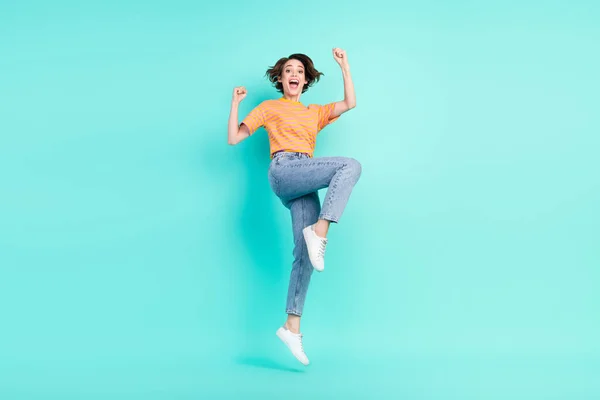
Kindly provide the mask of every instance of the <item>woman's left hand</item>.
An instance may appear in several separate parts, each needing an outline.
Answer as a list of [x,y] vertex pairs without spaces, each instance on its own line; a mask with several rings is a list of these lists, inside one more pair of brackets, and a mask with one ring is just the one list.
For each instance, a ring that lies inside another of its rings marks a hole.
[[338,48],[333,48],[332,53],[333,51],[333,56],[335,60],[340,66],[341,67],[347,67],[348,65],[348,61],[346,51],[342,49]]

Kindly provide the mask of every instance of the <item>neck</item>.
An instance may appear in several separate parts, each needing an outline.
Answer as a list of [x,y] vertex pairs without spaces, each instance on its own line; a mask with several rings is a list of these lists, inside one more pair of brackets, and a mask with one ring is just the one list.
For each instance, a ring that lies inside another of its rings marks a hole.
[[287,100],[298,102],[300,102],[300,98],[301,94],[296,95],[292,95],[285,93],[284,92],[283,98],[285,98]]

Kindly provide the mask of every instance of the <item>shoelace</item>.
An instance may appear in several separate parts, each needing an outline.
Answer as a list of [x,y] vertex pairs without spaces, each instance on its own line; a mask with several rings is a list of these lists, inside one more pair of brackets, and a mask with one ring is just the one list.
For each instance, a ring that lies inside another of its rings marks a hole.
[[318,252],[319,257],[324,258],[326,246],[327,242],[325,240],[321,240],[320,246]]
[[299,341],[301,350],[304,354],[303,343],[303,334],[299,334]]

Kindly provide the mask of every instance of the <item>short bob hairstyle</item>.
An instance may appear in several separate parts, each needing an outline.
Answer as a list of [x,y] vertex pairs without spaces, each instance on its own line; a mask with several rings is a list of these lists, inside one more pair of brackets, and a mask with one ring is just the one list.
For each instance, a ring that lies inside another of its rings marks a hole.
[[302,89],[302,93],[306,92],[310,86],[317,82],[320,78],[324,74],[315,69],[313,62],[307,55],[299,53],[295,53],[287,57],[280,58],[275,64],[267,70],[265,74],[279,92],[283,93],[283,86],[281,82],[278,82],[278,78],[282,75],[283,69],[285,65],[289,60],[294,59],[299,61],[303,64],[304,68],[306,83]]

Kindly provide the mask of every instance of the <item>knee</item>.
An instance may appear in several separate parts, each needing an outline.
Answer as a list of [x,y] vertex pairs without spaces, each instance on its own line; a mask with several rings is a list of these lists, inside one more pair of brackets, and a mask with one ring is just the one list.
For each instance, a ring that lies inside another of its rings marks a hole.
[[361,163],[357,160],[353,158],[348,158],[346,166],[350,174],[357,179],[359,178],[362,172],[362,167]]

